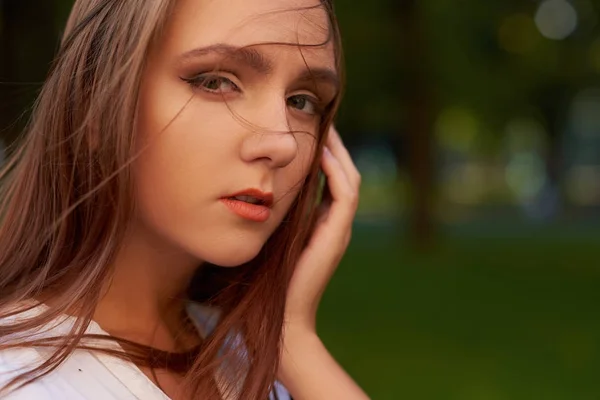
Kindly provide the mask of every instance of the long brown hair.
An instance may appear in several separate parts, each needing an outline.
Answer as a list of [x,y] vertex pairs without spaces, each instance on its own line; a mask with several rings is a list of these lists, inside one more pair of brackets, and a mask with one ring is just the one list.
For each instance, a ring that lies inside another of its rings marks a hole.
[[[159,38],[175,0],[76,0],[60,47],[48,77],[35,104],[32,116],[20,145],[14,152],[1,173],[0,244],[0,320],[28,310],[26,300],[52,298],[52,306],[32,318],[12,320],[0,326],[0,351],[17,347],[51,346],[55,351],[45,362],[18,376],[6,388],[13,388],[27,384],[53,371],[77,348],[88,348],[83,340],[104,286],[111,277],[111,263],[118,251],[134,208],[129,167],[134,156],[134,131],[139,88],[148,53]],[[221,398],[215,380],[226,363],[231,382],[220,383],[221,388],[243,394],[243,399],[265,399],[272,387],[278,366],[286,295],[293,269],[309,237],[315,218],[315,201],[318,191],[319,151],[301,191],[286,218],[255,259],[235,270],[205,267],[190,288],[190,299],[210,303],[223,312],[215,331],[206,338],[186,368],[186,386],[192,398]],[[23,334],[41,327],[72,310],[77,310],[76,322],[69,335],[56,338],[36,339]],[[330,19],[330,39],[335,41],[338,70],[342,72],[341,46],[331,0],[320,0]],[[239,332],[243,338],[245,353],[230,349],[237,362],[225,362],[220,354],[232,332]],[[339,103],[339,95],[321,120],[318,141],[320,150]],[[108,347],[95,349],[153,367],[152,357],[143,357],[134,352],[112,350]],[[124,345],[136,345],[114,337],[105,337]]]

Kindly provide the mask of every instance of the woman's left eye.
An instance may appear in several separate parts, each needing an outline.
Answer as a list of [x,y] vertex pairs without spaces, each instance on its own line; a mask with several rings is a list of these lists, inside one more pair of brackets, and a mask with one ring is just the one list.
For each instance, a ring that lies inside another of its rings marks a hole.
[[310,96],[304,95],[291,96],[287,101],[288,106],[292,107],[298,110],[307,114],[314,115],[319,114],[320,111],[318,105],[318,101]]

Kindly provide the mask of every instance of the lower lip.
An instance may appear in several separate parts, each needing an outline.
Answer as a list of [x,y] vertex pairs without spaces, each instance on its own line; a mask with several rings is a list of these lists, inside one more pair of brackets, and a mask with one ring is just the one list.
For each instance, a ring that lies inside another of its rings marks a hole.
[[269,219],[271,212],[270,208],[260,205],[251,204],[246,202],[233,199],[220,199],[232,212],[245,219],[256,222],[265,222]]

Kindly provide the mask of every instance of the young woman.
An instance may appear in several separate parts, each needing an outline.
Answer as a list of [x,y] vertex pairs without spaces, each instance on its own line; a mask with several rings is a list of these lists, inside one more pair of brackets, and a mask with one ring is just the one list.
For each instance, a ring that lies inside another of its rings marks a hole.
[[[315,316],[322,293],[348,245],[361,177],[331,124],[341,92],[341,48],[331,0],[76,0],[56,60],[36,104],[26,135],[3,172],[0,249],[0,397],[13,400],[210,399],[363,399],[367,397],[327,352],[316,333]],[[320,173],[328,179],[322,189]]]

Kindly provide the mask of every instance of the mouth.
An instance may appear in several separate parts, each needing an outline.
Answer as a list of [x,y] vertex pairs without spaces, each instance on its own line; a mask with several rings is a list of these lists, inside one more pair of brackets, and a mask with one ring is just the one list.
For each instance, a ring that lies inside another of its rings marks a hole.
[[266,222],[270,216],[274,201],[272,193],[265,193],[259,190],[254,189],[250,189],[221,198],[221,202],[233,213],[244,219],[256,222]]
[[274,202],[272,193],[268,193],[255,189],[249,189],[227,196],[223,197],[223,199],[234,201],[238,201],[246,203],[257,206],[261,206],[269,208],[269,209],[273,207]]

